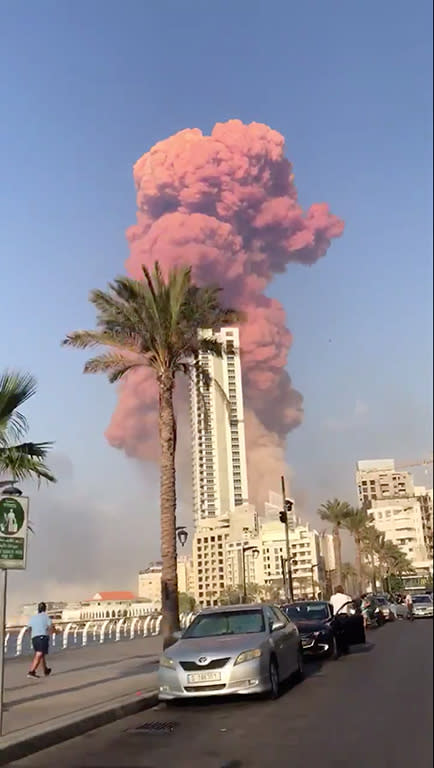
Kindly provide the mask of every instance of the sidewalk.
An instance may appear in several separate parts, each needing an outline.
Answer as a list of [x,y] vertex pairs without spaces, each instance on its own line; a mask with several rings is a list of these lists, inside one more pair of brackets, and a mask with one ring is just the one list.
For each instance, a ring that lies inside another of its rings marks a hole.
[[158,656],[161,650],[161,637],[151,637],[108,643],[54,654],[48,659],[53,671],[51,677],[34,680],[26,678],[30,657],[7,660],[5,666],[5,709],[3,727],[3,735],[19,732],[40,724],[47,728],[54,719],[67,715],[75,715],[86,708],[107,703],[124,696],[138,696],[147,691],[156,690],[156,672]]

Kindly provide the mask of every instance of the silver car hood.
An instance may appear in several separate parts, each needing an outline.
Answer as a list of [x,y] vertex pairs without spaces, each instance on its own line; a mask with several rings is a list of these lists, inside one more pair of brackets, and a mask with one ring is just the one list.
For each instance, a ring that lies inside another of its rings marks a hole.
[[196,661],[199,656],[206,656],[212,658],[230,657],[238,654],[246,650],[252,650],[259,647],[263,644],[267,636],[263,631],[262,633],[253,633],[238,635],[233,635],[217,636],[201,638],[181,639],[169,648],[164,654],[177,661]]

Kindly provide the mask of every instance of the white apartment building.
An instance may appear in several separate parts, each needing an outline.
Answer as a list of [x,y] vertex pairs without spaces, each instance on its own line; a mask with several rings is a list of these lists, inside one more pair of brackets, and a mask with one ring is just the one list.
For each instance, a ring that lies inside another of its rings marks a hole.
[[179,593],[183,593],[189,595],[193,595],[194,589],[193,566],[192,557],[188,555],[178,556],[177,561],[177,568],[178,590]]
[[148,599],[153,603],[161,606],[161,577],[162,567],[161,562],[151,562],[146,569],[139,572],[138,577],[138,596],[141,598]]
[[370,512],[375,527],[385,535],[386,540],[390,540],[402,550],[413,564],[423,562],[429,559],[425,543],[421,504],[415,496],[402,499],[396,498],[388,500],[373,500]]
[[[159,561],[150,563],[147,568],[139,572],[138,577],[138,594],[139,598],[148,600],[159,609],[161,608],[161,585],[162,563]],[[178,592],[180,593],[193,594],[194,585],[192,569],[192,559],[188,556],[179,556],[177,562]]]
[[161,600],[160,605],[153,603],[149,600],[137,597],[132,593],[128,591],[102,591],[93,595],[89,600],[66,604],[62,612],[62,621],[75,621],[84,620],[88,621],[94,619],[100,620],[105,619],[117,619],[131,617],[138,617],[157,612],[160,608]]
[[356,479],[359,501],[361,505],[366,503],[369,507],[372,502],[386,499],[397,498],[404,498],[410,496],[414,496],[414,487],[412,475],[409,472],[397,470],[393,459],[378,459],[376,460],[365,460],[357,462]]
[[326,574],[332,574],[332,572],[336,570],[336,556],[333,535],[322,531],[319,535],[320,537],[320,548],[321,556]]
[[360,504],[366,504],[372,516],[373,521],[378,530],[384,533],[387,539],[398,545],[416,567],[432,567],[433,545],[433,491],[422,486],[415,486],[411,473],[397,470],[393,459],[359,461],[357,464],[356,479]]
[[[303,525],[299,523],[289,534],[292,578],[294,596],[299,597],[305,594],[311,595],[313,586],[315,593],[323,591],[325,578],[325,571],[320,544],[320,535],[307,524]],[[283,582],[282,559],[286,561],[286,549],[285,528],[279,520],[263,520],[260,526],[259,534],[263,572],[263,584],[268,585],[278,584]]]
[[[252,545],[257,538],[257,516],[253,505],[245,504],[234,509],[228,514],[215,518],[210,517],[202,520],[196,529],[193,540],[193,561],[194,595],[197,602],[201,605],[212,605],[218,602],[222,593],[228,588],[237,587],[242,583],[242,563],[240,559],[242,544]],[[246,578],[249,583],[257,583],[258,576],[253,566],[254,560],[251,553],[245,553],[246,573]]]
[[[244,505],[219,518],[203,520],[195,532],[193,543],[194,596],[200,605],[210,605],[217,604],[225,591],[241,591],[245,575],[245,584],[281,588],[283,593],[283,579],[282,560],[286,561],[286,549],[285,528],[277,517],[280,507],[277,495],[273,518],[271,514],[272,497],[270,495],[269,516],[258,519],[255,509],[252,505]],[[297,520],[295,527],[289,532],[293,588],[294,596],[311,595],[313,587],[315,593],[324,592],[326,585],[326,570],[335,568],[332,538],[329,534],[321,534]]]
[[193,510],[195,526],[200,525],[201,521],[226,515],[234,509],[248,502],[248,492],[244,424],[244,413],[238,327],[226,327],[214,334],[209,330],[200,331],[205,336],[213,336],[223,344],[224,351],[222,359],[203,353],[199,359],[200,368],[210,377],[210,385],[206,384],[198,372],[192,379],[190,393],[192,444]]

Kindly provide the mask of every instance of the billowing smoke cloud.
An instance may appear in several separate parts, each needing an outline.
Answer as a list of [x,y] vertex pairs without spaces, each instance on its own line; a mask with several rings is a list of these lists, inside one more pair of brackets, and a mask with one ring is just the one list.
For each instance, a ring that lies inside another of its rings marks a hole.
[[[249,320],[241,328],[242,359],[250,474],[253,499],[258,500],[266,490],[259,481],[273,456],[274,474],[278,473],[277,458],[283,467],[284,436],[302,421],[302,396],[293,387],[285,367],[293,336],[285,326],[285,312],[280,303],[264,293],[273,276],[284,271],[290,262],[312,265],[326,253],[332,239],[342,234],[344,223],[331,213],[326,203],[314,204],[306,212],[299,206],[291,164],[284,156],[284,138],[264,124],[253,123],[248,126],[237,120],[216,124],[210,136],[204,136],[199,129],[185,130],[157,144],[134,165],[134,179],[137,191],[137,224],[126,231],[131,253],[125,265],[130,276],[141,278],[141,264],[151,266],[157,259],[165,269],[178,264],[191,264],[196,282],[216,282],[222,286],[224,299],[230,305],[245,311]],[[119,388],[119,401],[107,432],[109,443],[125,450],[128,455],[154,460],[159,456],[156,434],[156,388],[149,371],[131,373]]]

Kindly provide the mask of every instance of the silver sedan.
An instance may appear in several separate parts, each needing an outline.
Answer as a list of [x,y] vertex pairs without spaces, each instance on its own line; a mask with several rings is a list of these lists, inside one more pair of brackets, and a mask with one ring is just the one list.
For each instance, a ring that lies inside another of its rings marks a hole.
[[166,700],[216,695],[268,693],[272,699],[279,695],[280,683],[291,676],[301,679],[303,675],[303,659],[300,638],[296,625],[276,607],[268,604],[229,606],[207,609],[200,613],[175,643],[166,650],[160,659],[159,674],[159,699]]

